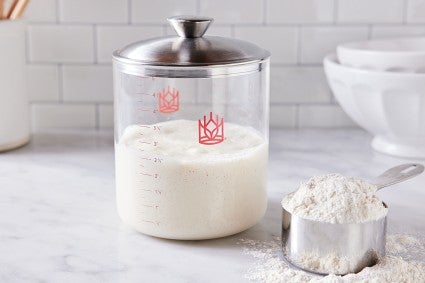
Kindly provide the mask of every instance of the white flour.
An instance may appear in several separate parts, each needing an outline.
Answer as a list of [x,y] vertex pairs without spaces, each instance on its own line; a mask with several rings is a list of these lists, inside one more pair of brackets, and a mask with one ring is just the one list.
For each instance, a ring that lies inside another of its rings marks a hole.
[[317,253],[306,253],[300,256],[297,261],[300,265],[308,269],[317,271],[318,272],[327,273],[331,272],[337,274],[345,274],[352,270],[355,270],[356,266],[354,266],[351,262],[349,258],[340,255],[334,252],[324,255],[320,255]]
[[249,128],[229,123],[225,124],[225,141],[215,145],[198,144],[198,121],[176,120],[148,126],[128,126],[116,146],[116,179],[118,212],[123,221],[143,233],[160,237],[176,239],[202,239],[220,237],[240,232],[256,224],[264,214],[267,202],[266,193],[266,179],[268,152],[267,142],[256,132]]
[[282,206],[290,212],[302,218],[331,223],[360,223],[378,219],[387,215],[387,209],[375,194],[377,190],[375,186],[361,179],[352,177],[346,177],[339,174],[331,174],[327,175],[313,177],[306,183],[302,183],[296,192],[288,195],[282,200]]
[[282,258],[281,243],[280,238],[276,237],[268,241],[250,240],[241,240],[245,253],[255,258],[255,264],[249,270],[246,276],[249,279],[256,282],[273,283],[317,282],[328,283],[387,283],[392,282],[415,283],[425,282],[425,248],[423,243],[415,237],[408,235],[389,235],[387,238],[387,256],[376,265],[372,267],[366,268],[356,274],[350,274],[343,276],[330,275],[323,277],[315,276],[303,271],[295,269],[286,263]]

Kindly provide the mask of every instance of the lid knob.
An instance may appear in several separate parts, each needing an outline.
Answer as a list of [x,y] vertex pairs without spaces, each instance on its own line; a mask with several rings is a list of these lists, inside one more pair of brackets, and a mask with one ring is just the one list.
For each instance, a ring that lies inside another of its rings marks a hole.
[[208,17],[194,16],[175,16],[167,19],[172,26],[180,37],[189,38],[193,38],[202,37],[210,25],[213,21],[213,19]]

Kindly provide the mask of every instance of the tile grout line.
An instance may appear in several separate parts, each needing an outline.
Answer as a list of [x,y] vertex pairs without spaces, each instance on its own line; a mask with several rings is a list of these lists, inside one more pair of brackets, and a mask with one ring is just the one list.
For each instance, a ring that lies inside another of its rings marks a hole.
[[128,9],[127,10],[127,23],[128,25],[132,25],[132,0],[127,0]]
[[407,20],[408,6],[408,1],[410,0],[404,0],[403,3],[402,20],[402,25],[406,25],[407,24]]
[[107,102],[86,101],[78,101],[74,100],[66,101],[66,103],[62,103],[58,101],[42,100],[38,100],[40,101],[34,101],[30,102],[33,104],[44,105],[69,106],[73,105],[74,106],[95,106],[96,104],[103,105],[113,105],[111,101],[111,103]]
[[299,108],[299,104],[294,104],[295,108],[295,123],[294,127],[295,129],[299,129],[299,124],[300,124],[299,122],[300,118],[299,116],[300,112]]
[[63,65],[64,64],[60,63],[57,65],[58,77],[58,103],[62,104],[66,104],[64,103],[63,94]]
[[[96,22],[98,23],[79,21],[63,21],[59,22],[41,21],[29,21],[29,24],[36,26],[91,26],[94,24],[101,26],[114,27],[161,27],[165,25],[163,23],[155,22],[140,22],[134,23],[118,22]],[[230,23],[215,23],[214,25],[219,27],[223,27],[232,25],[236,25],[240,27],[265,27],[263,26],[272,27],[290,27],[295,28],[299,26],[304,27],[333,27],[336,25],[340,27],[361,27],[371,23],[370,22],[340,23],[336,24],[332,22],[306,23],[266,23],[266,25],[262,23],[236,23],[238,24]],[[385,26],[395,26],[400,25],[400,23],[390,22],[383,22],[381,23],[376,23]],[[424,23],[412,23],[412,25],[424,25]]]
[[99,104],[97,103],[94,104],[95,108],[95,129],[98,131],[100,128],[100,113]]
[[201,9],[201,3],[200,1],[202,0],[197,0],[195,4],[195,13],[198,15],[200,15]]
[[97,48],[98,50],[97,33],[97,25],[95,24],[94,23],[92,28],[93,30],[93,36],[92,41],[93,39],[93,53],[94,59],[93,57],[94,65],[96,65],[98,64],[98,53]]
[[[92,66],[94,65],[93,61],[79,62],[74,62],[68,61],[70,62],[53,61],[49,62],[50,61],[32,61],[28,63],[30,63],[33,65],[53,66],[60,64],[66,65],[69,66]],[[113,64],[110,62],[98,62],[97,65],[102,66],[110,66]]]
[[372,37],[373,31],[373,26],[372,24],[368,24],[367,29],[367,38],[369,41]]
[[30,48],[29,31],[28,24],[25,29],[25,52],[26,60],[25,65],[26,63],[26,69],[31,62],[30,57]]
[[303,32],[301,26],[299,25],[297,29],[297,55],[296,66],[300,67],[302,64],[302,55],[301,57],[302,49],[302,34]]
[[56,0],[55,2],[56,6],[56,24],[59,25],[60,23],[60,0]]
[[333,24],[336,25],[337,25],[338,19],[338,11],[339,5],[338,0],[334,0],[333,3],[333,10],[334,8],[333,15]]

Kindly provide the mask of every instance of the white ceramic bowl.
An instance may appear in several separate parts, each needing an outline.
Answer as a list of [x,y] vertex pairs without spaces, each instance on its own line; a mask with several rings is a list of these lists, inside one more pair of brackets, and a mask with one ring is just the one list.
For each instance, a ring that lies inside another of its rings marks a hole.
[[406,38],[390,39],[356,42],[342,44],[337,46],[337,54],[339,62],[343,65],[356,68],[362,69],[393,72],[404,72],[421,73],[425,72],[425,37],[419,37],[415,38]]
[[355,122],[375,136],[372,142],[372,146],[375,150],[392,155],[415,158],[425,158],[425,74],[395,73],[361,70],[343,66],[337,62],[336,55],[328,55],[324,60],[324,66],[328,82],[336,99],[345,111]]

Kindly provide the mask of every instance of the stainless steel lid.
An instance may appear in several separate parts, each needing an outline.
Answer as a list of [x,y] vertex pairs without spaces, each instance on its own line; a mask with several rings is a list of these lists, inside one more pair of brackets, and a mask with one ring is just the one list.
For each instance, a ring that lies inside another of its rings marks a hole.
[[245,41],[229,38],[213,36],[203,36],[212,22],[213,18],[193,16],[179,16],[168,18],[168,20],[179,36],[174,36],[162,37],[136,42],[114,52],[113,56],[116,61],[126,64],[130,64],[169,67],[208,67],[234,65],[259,62],[271,56],[269,52],[251,43]]

